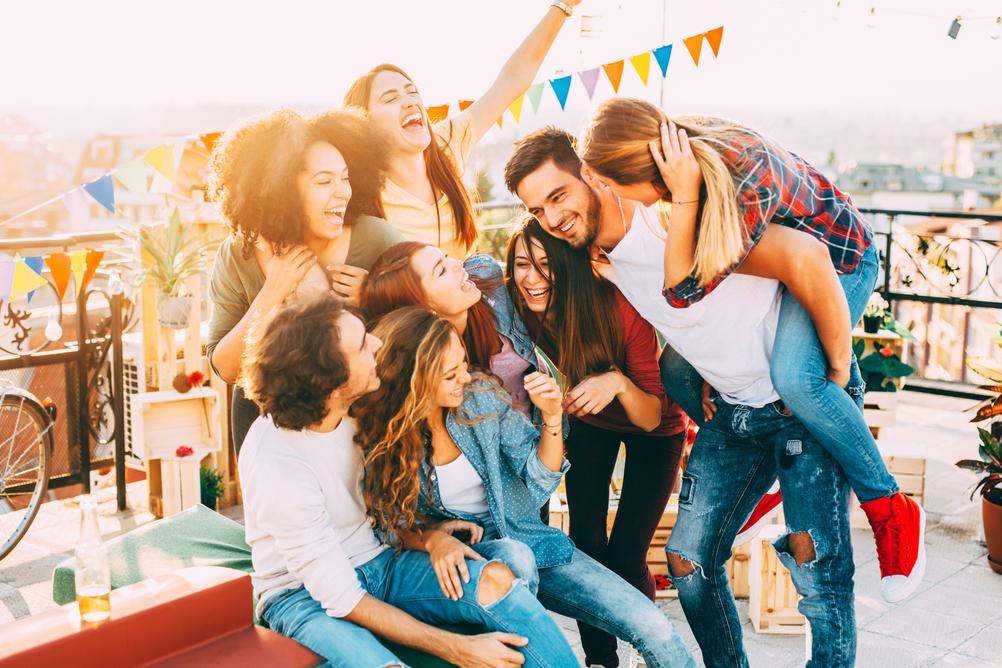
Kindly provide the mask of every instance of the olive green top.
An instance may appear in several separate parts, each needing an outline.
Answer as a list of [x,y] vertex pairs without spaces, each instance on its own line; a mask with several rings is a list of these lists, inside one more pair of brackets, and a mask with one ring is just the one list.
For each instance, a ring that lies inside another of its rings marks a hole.
[[[245,316],[251,303],[263,287],[266,277],[252,252],[249,257],[244,257],[241,240],[231,235],[221,244],[216,256],[209,287],[209,297],[212,303],[212,315],[210,320],[207,345],[207,355],[210,360],[216,344]],[[381,218],[364,215],[358,217],[352,226],[351,238],[345,263],[368,271],[382,252],[392,246],[405,240],[399,231]]]

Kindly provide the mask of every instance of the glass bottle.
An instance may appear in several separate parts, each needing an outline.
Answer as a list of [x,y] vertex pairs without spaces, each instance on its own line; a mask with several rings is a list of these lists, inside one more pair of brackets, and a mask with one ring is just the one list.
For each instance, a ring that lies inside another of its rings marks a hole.
[[80,536],[74,554],[76,563],[75,584],[80,615],[83,622],[100,622],[110,617],[110,570],[107,549],[101,538],[98,526],[96,499],[90,495],[84,495],[79,498],[81,514]]

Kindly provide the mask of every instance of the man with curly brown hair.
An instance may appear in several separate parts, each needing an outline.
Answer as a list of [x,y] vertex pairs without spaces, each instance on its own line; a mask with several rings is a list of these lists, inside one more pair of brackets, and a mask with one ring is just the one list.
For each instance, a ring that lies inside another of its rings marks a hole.
[[[294,639],[324,657],[330,665],[359,667],[405,665],[378,638],[413,647],[462,666],[574,666],[577,662],[561,631],[521,580],[501,561],[485,561],[469,550],[461,596],[457,599],[444,595],[428,555],[448,534],[449,527],[407,534],[396,551],[380,542],[373,530],[362,496],[363,456],[355,442],[356,424],[347,412],[355,400],[379,387],[374,354],[382,344],[333,296],[286,308],[264,322],[262,333],[248,341],[241,383],[263,412],[249,431],[238,458],[245,513],[246,537],[251,547],[259,617],[271,628]],[[478,625],[491,633],[468,637],[436,628],[418,619],[434,624],[465,622]]]

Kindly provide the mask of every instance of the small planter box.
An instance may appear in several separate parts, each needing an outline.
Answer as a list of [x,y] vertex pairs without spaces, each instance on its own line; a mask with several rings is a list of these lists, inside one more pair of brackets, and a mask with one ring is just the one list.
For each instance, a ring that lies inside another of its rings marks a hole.
[[807,620],[796,607],[800,597],[795,588],[789,571],[779,559],[771,543],[785,530],[782,526],[768,527],[750,542],[749,589],[749,613],[753,628],[756,632],[766,634],[805,634],[807,627]]
[[[199,471],[201,462],[205,457],[221,449],[220,396],[214,389],[203,387],[193,389],[186,393],[172,391],[136,393],[130,397],[134,451],[145,462],[149,484],[150,510],[158,517],[167,517],[199,503],[200,499]],[[193,448],[193,455],[178,457],[175,452],[180,445]]]

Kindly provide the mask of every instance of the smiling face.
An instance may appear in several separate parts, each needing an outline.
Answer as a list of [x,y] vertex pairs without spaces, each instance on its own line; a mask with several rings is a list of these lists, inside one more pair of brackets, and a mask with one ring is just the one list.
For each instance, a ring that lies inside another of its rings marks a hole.
[[411,266],[419,278],[425,298],[425,305],[436,313],[446,317],[454,316],[465,312],[481,299],[482,293],[470,279],[460,260],[445,256],[440,249],[432,246],[426,246],[414,253],[411,259]]
[[429,124],[423,101],[415,84],[403,75],[389,70],[377,73],[372,81],[370,96],[367,105],[370,121],[390,142],[395,149],[402,152],[415,153],[424,151],[432,141]]
[[550,305],[551,293],[551,276],[548,259],[545,250],[539,241],[531,239],[529,243],[530,248],[526,249],[526,238],[524,234],[516,241],[513,271],[513,278],[519,293],[520,297],[528,310],[538,315],[544,314]]
[[456,408],[462,405],[464,388],[470,383],[471,379],[466,358],[466,351],[458,335],[452,331],[448,346],[442,354],[442,366],[441,379],[436,389],[434,403],[435,408]]
[[307,148],[304,157],[304,166],[297,178],[297,185],[303,210],[307,218],[308,225],[304,235],[306,243],[313,240],[330,240],[339,237],[343,232],[345,210],[352,193],[349,181],[347,164],[342,155],[333,145],[325,142],[315,142]]
[[335,392],[340,400],[348,403],[379,388],[380,380],[377,374],[375,356],[382,344],[381,340],[372,334],[367,332],[361,320],[350,312],[342,312],[336,323],[340,334],[340,348],[348,364],[349,376],[347,382]]
[[531,214],[538,220],[545,231],[575,248],[585,248],[593,243],[597,234],[601,215],[601,205],[597,195],[586,182],[560,168],[552,161],[547,161],[533,172],[523,178],[517,187],[516,193]]

